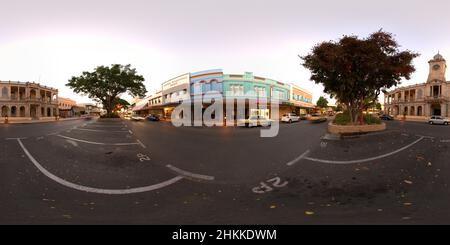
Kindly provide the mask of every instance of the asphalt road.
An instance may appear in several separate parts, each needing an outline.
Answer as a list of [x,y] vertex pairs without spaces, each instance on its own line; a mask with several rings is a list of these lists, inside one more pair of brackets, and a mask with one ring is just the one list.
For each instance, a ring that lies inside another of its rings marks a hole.
[[388,122],[388,130],[385,132],[340,140],[325,140],[326,124],[312,124],[305,122],[281,125],[279,135],[274,138],[260,138],[260,128],[176,128],[164,122],[92,121],[77,121],[24,125],[0,125],[0,224],[435,224],[450,223],[450,209],[449,166],[450,128],[410,122]]

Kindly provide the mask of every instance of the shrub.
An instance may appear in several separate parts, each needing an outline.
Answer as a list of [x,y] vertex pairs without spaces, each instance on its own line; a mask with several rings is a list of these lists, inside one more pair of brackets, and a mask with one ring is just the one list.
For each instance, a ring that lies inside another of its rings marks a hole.
[[379,118],[372,116],[374,115],[369,114],[365,114],[364,117],[364,122],[369,125],[376,124],[381,124],[381,120]]
[[351,124],[351,119],[349,113],[345,112],[343,113],[337,114],[333,122],[334,124],[339,125],[346,125]]
[[[352,125],[350,116],[348,112],[344,112],[344,113],[337,114],[333,122],[334,124],[339,125]],[[381,124],[381,120],[380,119],[369,114],[364,114],[364,123],[370,125],[377,124]]]

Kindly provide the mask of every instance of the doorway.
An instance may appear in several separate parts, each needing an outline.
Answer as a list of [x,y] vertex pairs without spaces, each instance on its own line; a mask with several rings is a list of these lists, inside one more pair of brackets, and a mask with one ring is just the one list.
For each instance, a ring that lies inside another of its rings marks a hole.
[[432,107],[431,108],[432,116],[441,116],[441,108],[440,104],[434,104],[430,106]]

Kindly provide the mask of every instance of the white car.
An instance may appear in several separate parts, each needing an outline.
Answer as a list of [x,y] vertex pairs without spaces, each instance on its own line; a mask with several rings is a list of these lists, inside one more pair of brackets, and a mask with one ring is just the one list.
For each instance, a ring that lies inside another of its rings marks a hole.
[[290,123],[295,122],[301,121],[300,116],[299,116],[294,113],[288,113],[284,115],[283,114],[281,121],[284,122]]
[[449,119],[441,116],[432,116],[429,121],[430,126],[431,125],[436,124],[446,125],[449,125]]
[[133,116],[132,115],[131,120],[136,121],[141,121],[145,120],[145,118],[140,116]]
[[264,117],[258,116],[252,116],[248,119],[239,120],[238,122],[238,125],[248,127],[266,126],[268,127],[272,125],[272,120],[269,119]]

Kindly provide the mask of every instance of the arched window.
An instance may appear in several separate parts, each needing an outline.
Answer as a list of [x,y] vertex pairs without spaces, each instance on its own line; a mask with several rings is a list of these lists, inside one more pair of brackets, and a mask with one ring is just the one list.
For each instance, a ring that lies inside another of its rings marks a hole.
[[3,106],[1,109],[1,116],[4,117],[8,116],[9,108],[7,106]]
[[417,111],[417,116],[422,116],[422,106],[418,106]]
[[8,88],[7,87],[3,87],[2,90],[2,96],[3,98],[7,98],[8,96]]
[[25,108],[26,107],[22,106],[20,108],[20,117],[25,117]]
[[17,107],[16,106],[12,106],[11,109],[11,117],[16,117],[17,115]]

